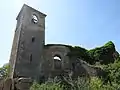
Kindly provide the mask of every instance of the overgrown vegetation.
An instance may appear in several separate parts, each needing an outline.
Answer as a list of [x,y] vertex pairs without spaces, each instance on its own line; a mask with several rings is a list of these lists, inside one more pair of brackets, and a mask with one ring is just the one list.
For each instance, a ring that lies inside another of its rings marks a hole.
[[110,76],[111,80],[115,83],[120,84],[120,59],[117,60],[113,63],[106,65],[104,67],[105,70],[110,72]]
[[[60,84],[53,81],[54,82],[49,82],[49,83],[47,82],[43,84],[39,85],[40,84],[35,83],[32,85],[31,90],[46,90],[44,89],[49,90],[120,90],[120,58],[119,53],[115,50],[115,46],[113,42],[111,41],[109,41],[109,42],[105,44],[105,45],[101,47],[97,47],[93,49],[89,50],[87,50],[84,48],[77,46],[74,47],[66,45],[70,48],[70,49],[72,53],[67,54],[70,56],[76,56],[81,58],[94,66],[96,62],[100,62],[99,68],[100,67],[109,72],[110,72],[109,75],[112,82],[112,87],[108,82],[106,85],[102,85],[103,83],[102,79],[96,77],[92,77],[89,84],[81,83],[84,82],[79,79],[75,81],[71,81],[71,82],[73,86],[72,86],[68,88],[66,86],[64,83],[62,86],[62,88]],[[66,88],[64,88],[65,86]]]
[[69,56],[76,56],[81,58],[91,64],[95,64],[96,62],[100,62],[102,64],[107,64],[112,63],[118,58],[119,54],[116,50],[115,47],[114,43],[111,41],[108,42],[104,45],[103,46],[94,48],[95,49],[88,50],[84,48],[77,46],[73,47],[67,46],[70,48],[71,52],[70,51]]
[[41,84],[41,85],[35,82],[33,84],[30,89],[31,90],[119,90],[120,89],[120,85],[118,84],[114,84],[114,86],[110,86],[109,84],[103,85],[101,84],[103,83],[101,79],[95,77],[91,78],[91,79],[90,83],[82,83],[85,82],[81,80],[83,79],[77,78],[79,79],[75,81],[71,81],[71,82],[73,85],[72,86],[68,86],[64,84],[62,86],[59,82],[57,83],[53,82],[55,81],[51,82],[47,82],[43,84]]
[[2,79],[6,79],[8,77],[9,69],[9,64],[8,63],[4,65],[2,66],[4,67],[0,67],[0,81]]
[[55,80],[51,81],[47,81],[46,83],[42,84],[41,85],[35,82],[32,84],[34,85],[32,85],[30,90],[120,90],[120,59],[118,60],[117,60],[113,63],[106,65],[101,65],[101,67],[107,71],[110,71],[110,78],[112,82],[112,86],[111,87],[110,83],[106,83],[104,86],[103,83],[102,79],[95,77],[91,77],[90,83],[86,83],[82,80],[84,79],[78,78],[78,80],[74,81],[73,80],[68,83],[72,83],[71,86],[68,86],[64,84],[61,85],[60,82],[56,82]]
[[[90,50],[87,50],[84,48],[77,46],[74,47],[66,45],[67,46],[69,47],[72,53],[67,54],[70,56],[76,56],[81,58],[87,62],[91,64],[93,65],[91,66],[96,66],[95,64],[96,62],[100,62],[99,67],[100,67],[106,71],[110,72],[109,75],[112,82],[112,86],[108,83],[105,84],[107,85],[103,85],[103,83],[102,79],[95,77],[91,77],[91,79],[89,83],[85,83],[83,78],[79,78],[76,80],[75,81],[71,79],[69,81],[70,84],[65,84],[61,79],[60,81],[55,78],[56,79],[46,81],[46,82],[41,84],[41,85],[35,82],[34,81],[33,85],[32,85],[30,90],[120,90],[120,57],[119,53],[115,50],[115,46],[113,42],[109,41],[109,42],[104,45],[105,46],[95,48]],[[5,64],[4,66],[0,68],[0,79],[4,79],[8,77],[9,69],[9,64]]]

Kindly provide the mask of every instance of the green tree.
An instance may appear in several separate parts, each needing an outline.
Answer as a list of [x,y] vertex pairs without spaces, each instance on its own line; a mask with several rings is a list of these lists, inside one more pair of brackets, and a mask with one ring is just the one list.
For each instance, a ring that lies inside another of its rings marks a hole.
[[6,64],[1,67],[0,68],[0,79],[4,79],[8,77],[9,71],[9,64],[8,63]]

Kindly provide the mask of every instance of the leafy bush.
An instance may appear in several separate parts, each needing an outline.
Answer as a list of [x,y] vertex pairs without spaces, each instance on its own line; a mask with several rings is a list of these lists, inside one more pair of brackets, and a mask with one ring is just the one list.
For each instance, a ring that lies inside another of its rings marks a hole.
[[[118,88],[119,87],[115,87],[108,85],[110,84],[104,85],[102,85],[103,81],[102,83],[101,79],[94,77],[92,77],[90,83],[88,84],[89,83],[84,84],[86,83],[82,83],[82,79],[81,78],[77,78],[79,79],[75,81],[72,81],[73,85],[73,88],[72,86],[68,88],[66,87],[65,89],[65,85],[62,85],[62,86],[58,83],[54,83],[54,82],[42,84],[41,85],[36,83],[37,82],[34,82],[30,89],[31,90],[117,90]],[[118,86],[117,84],[116,86]]]
[[116,60],[114,59],[117,59],[119,55],[120,54],[116,51],[114,43],[111,41],[108,42],[104,45],[103,46],[94,48],[95,49],[88,50],[84,48],[78,46],[72,47],[73,46],[68,46],[71,51],[68,55],[71,56],[75,56],[81,58],[91,64],[95,64],[97,62],[101,62],[101,64],[107,64],[112,63]]
[[38,83],[34,82],[31,88],[29,89],[32,90],[47,90],[45,89],[50,90],[62,90],[62,88],[60,87],[61,86],[56,83],[51,83],[47,84],[47,83],[39,85]]
[[109,64],[104,67],[105,70],[110,72],[110,76],[111,80],[115,83],[120,84],[120,61],[118,60],[116,60],[113,64]]
[[4,79],[8,77],[9,69],[9,64],[8,63],[6,64],[1,67],[0,68],[0,79]]
[[[90,57],[93,61],[92,63],[94,63],[98,61],[102,63],[102,64],[106,64],[113,63],[115,60],[115,56],[114,58],[113,54],[118,54],[115,49],[115,46],[113,42],[111,41],[109,41],[109,42],[104,45],[105,46],[99,47],[98,47],[94,49],[89,50],[88,53]],[[116,57],[117,57],[117,56],[116,55]]]

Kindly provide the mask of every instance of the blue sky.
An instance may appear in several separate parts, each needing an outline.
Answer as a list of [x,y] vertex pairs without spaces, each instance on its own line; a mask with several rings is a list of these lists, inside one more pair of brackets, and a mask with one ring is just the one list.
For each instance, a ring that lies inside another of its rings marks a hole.
[[74,45],[78,45],[88,49],[93,48],[97,46],[101,46],[105,43],[111,40],[115,43],[116,47],[117,50],[120,51],[120,43],[119,39],[120,31],[120,0],[2,0],[0,4],[0,15],[1,19],[0,26],[1,30],[0,37],[1,44],[0,45],[0,56],[1,54],[0,62],[0,66],[8,62],[10,58],[10,56],[12,45],[15,27],[16,27],[16,17],[18,14],[23,4],[25,3],[42,12],[46,14],[47,14],[46,21],[46,44],[51,43],[57,43]]

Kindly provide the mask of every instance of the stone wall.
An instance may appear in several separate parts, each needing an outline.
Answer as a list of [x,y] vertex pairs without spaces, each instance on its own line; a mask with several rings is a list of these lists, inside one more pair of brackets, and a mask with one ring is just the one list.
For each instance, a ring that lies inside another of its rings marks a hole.
[[9,78],[5,80],[1,80],[0,83],[0,90],[12,90],[12,79]]
[[[64,46],[65,45],[59,45],[55,44],[50,46],[46,46],[44,47],[44,51],[43,56],[44,54],[42,61],[42,63],[40,64],[42,64],[40,68],[41,68],[40,74],[42,72],[43,72],[45,76],[46,77],[59,75],[63,69],[64,70],[65,70],[70,68],[70,64],[69,61],[70,61],[68,56],[66,56],[68,52],[70,52],[69,48]],[[55,58],[56,57],[58,58]],[[58,66],[60,67],[57,67]]]
[[5,80],[1,80],[0,83],[0,90],[29,90],[31,85],[32,85],[32,81],[33,82],[30,78],[21,78],[11,79],[9,78]]

